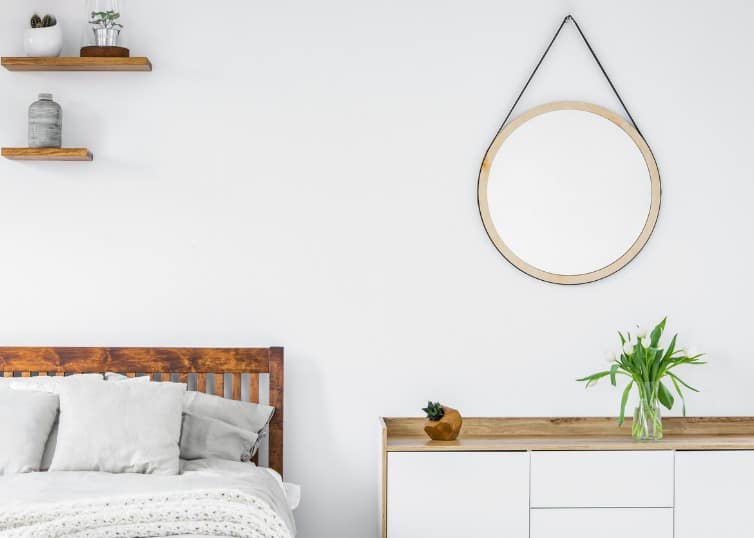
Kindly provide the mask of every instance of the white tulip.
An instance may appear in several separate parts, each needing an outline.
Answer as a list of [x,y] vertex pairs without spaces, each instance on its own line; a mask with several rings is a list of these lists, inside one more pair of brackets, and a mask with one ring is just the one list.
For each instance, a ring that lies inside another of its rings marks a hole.
[[604,356],[605,361],[609,364],[611,364],[617,360],[617,357],[615,352],[606,352]]
[[634,345],[631,341],[626,341],[622,349],[624,354],[629,355],[634,352]]
[[636,334],[638,338],[642,338],[643,339],[647,337],[649,333],[648,333],[647,329],[641,326],[638,326],[637,329]]

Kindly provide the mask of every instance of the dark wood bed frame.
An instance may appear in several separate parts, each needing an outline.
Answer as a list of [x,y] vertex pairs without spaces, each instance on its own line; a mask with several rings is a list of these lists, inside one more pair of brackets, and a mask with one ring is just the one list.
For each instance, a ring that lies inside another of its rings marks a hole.
[[[190,374],[196,374],[196,390],[206,392],[207,376],[215,376],[215,395],[241,400],[242,374],[249,374],[249,400],[259,403],[259,375],[269,373],[269,405],[275,407],[275,413],[269,427],[269,466],[283,475],[284,372],[284,352],[282,347],[260,348],[163,348],[141,347],[130,348],[112,347],[0,347],[0,373],[3,377],[43,375],[63,376],[67,374],[117,372],[131,376],[148,375],[153,379],[187,381]],[[229,374],[231,381],[230,386],[226,387],[225,374]]]

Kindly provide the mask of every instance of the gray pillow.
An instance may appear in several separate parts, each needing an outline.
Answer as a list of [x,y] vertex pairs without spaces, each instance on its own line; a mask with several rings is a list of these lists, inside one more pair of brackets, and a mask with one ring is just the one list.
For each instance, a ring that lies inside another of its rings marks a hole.
[[[6,386],[17,390],[36,391],[42,391],[50,393],[58,394],[60,387],[65,384],[74,383],[79,383],[102,382],[103,378],[102,374],[76,374],[68,376],[46,376],[24,377],[0,378],[0,387]],[[51,430],[45,446],[40,469],[44,471],[48,470],[52,461],[54,455],[57,439],[58,432],[57,409],[55,422]]]
[[219,420],[235,427],[261,435],[272,418],[275,408],[270,406],[259,404],[228,399],[195,391],[187,391],[184,396],[183,403],[183,413]]
[[125,472],[174,475],[179,473],[179,441],[182,417],[181,410],[185,385],[167,382],[163,383],[96,383],[63,386],[60,391],[60,416],[57,446],[50,471],[99,471],[117,473]]
[[248,462],[256,452],[260,438],[256,433],[238,428],[218,420],[191,414],[184,414],[180,443],[180,455],[182,459],[188,460],[214,457],[227,460]]
[[45,445],[56,417],[58,408],[58,397],[50,393],[38,391],[20,391],[1,386],[0,391],[0,444],[0,475],[35,471],[39,470]]

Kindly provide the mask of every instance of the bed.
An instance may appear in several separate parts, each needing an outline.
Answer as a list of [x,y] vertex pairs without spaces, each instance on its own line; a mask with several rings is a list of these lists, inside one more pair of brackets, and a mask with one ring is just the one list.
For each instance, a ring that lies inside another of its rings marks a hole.
[[263,445],[250,463],[211,458],[180,461],[180,472],[171,476],[130,473],[117,474],[91,471],[37,472],[0,476],[0,536],[82,536],[216,536],[290,538],[296,533],[292,511],[298,501],[291,501],[295,489],[283,482],[284,353],[282,348],[103,348],[2,347],[0,351],[0,376],[18,378],[116,372],[132,380],[184,383],[191,392],[210,393],[229,400],[261,402],[275,408],[268,424],[266,450]]

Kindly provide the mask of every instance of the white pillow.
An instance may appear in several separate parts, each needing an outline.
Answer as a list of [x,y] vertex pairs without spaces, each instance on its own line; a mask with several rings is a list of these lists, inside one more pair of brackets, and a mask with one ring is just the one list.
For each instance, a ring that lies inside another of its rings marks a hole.
[[3,385],[0,389],[0,474],[24,473],[39,470],[45,445],[56,417],[58,408],[58,396],[47,392],[11,390]]
[[[58,394],[60,387],[65,384],[74,383],[79,383],[102,382],[103,378],[102,374],[75,374],[68,376],[47,376],[0,378],[0,387],[5,386],[16,390],[37,391],[42,391],[50,393]],[[56,407],[56,417],[45,446],[40,468],[39,470],[48,471],[54,455],[58,435],[57,406]]]
[[101,383],[62,387],[60,391],[60,420],[57,446],[50,471],[99,471],[117,473],[127,472],[174,475],[179,473],[179,444],[183,396],[186,389],[184,384],[169,383]]

